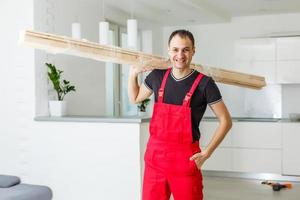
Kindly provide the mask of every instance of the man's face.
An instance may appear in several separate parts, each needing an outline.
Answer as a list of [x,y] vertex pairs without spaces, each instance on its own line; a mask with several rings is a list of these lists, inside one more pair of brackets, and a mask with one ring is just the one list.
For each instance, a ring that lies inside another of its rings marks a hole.
[[193,46],[191,41],[188,37],[184,37],[182,38],[178,35],[176,35],[171,39],[170,44],[168,49],[168,53],[173,67],[180,69],[188,68],[191,62],[193,56],[195,52],[195,48]]

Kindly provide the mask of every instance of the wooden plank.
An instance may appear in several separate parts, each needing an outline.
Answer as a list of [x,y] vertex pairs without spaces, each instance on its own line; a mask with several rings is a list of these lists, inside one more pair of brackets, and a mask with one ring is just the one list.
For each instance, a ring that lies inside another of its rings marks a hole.
[[[170,67],[170,62],[165,58],[137,51],[130,50],[108,45],[100,45],[100,44],[88,41],[74,39],[69,37],[34,31],[26,30],[20,33],[20,41],[22,44],[46,51],[55,54],[65,54],[98,60],[99,61],[110,62],[131,65],[138,65],[142,66],[147,64],[148,65],[154,66],[154,68],[164,69]],[[264,77],[233,71],[192,63],[190,67],[204,74],[212,77],[215,81],[227,84],[243,87],[254,89],[260,89],[266,85]]]

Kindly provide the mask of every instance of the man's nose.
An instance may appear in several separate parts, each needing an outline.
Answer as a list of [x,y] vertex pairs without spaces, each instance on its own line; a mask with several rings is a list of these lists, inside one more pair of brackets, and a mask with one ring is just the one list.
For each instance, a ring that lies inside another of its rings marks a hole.
[[183,51],[178,51],[177,56],[178,57],[180,58],[184,56],[184,55]]

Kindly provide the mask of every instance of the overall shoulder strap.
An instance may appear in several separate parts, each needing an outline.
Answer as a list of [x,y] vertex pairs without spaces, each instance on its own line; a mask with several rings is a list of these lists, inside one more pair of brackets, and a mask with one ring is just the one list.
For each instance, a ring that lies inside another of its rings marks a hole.
[[183,101],[183,106],[185,106],[189,107],[190,105],[191,98],[195,90],[203,77],[203,75],[204,74],[200,73],[195,80],[192,86],[189,91],[186,95]]
[[161,103],[163,102],[164,91],[167,79],[170,73],[171,69],[170,67],[166,72],[163,78],[163,80],[161,84],[160,88],[158,92],[158,102]]

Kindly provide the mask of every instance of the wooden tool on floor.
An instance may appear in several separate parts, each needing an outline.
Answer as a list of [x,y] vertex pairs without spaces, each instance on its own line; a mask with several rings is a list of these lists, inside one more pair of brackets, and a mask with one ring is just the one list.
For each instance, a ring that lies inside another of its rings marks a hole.
[[284,188],[292,189],[290,188],[292,188],[292,184],[290,183],[281,183],[269,181],[262,181],[261,184],[271,185],[270,186],[272,187],[273,191],[279,191]]
[[[25,45],[38,49],[44,50],[50,53],[57,54],[65,54],[94,59],[100,61],[132,65],[138,65],[142,66],[147,64],[152,66],[155,68],[164,69],[169,67],[170,65],[169,61],[165,58],[145,53],[107,45],[100,45],[100,44],[84,40],[79,40],[64,36],[57,35],[29,30],[21,31],[20,38],[20,42]],[[233,71],[212,67],[192,63],[190,67],[204,74],[212,77],[215,81],[227,84],[243,87],[254,89],[260,89],[266,85],[264,77]]]

